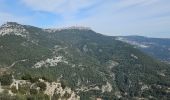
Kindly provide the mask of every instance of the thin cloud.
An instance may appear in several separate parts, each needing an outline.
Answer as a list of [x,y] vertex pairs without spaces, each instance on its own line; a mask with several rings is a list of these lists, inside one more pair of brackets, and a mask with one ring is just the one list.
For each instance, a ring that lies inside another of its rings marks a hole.
[[0,24],[2,24],[9,21],[15,22],[15,21],[20,23],[24,23],[27,22],[28,19],[21,17],[13,15],[9,13],[0,12],[0,16],[1,20],[0,19]]
[[[49,27],[63,27],[67,26],[78,25],[90,27],[96,31],[104,34],[111,35],[131,35],[135,34],[144,35],[150,35],[154,36],[159,33],[163,32],[164,33],[169,33],[170,31],[168,27],[170,26],[170,0],[18,0],[12,3],[7,0],[0,0],[0,15],[1,19],[0,23],[6,21],[13,21],[22,22],[25,24],[29,24],[41,27],[46,27],[46,25]],[[30,12],[28,13],[22,13],[23,12]],[[21,14],[19,11],[21,10]]]
[[44,11],[53,13],[60,14],[65,17],[66,16],[70,15],[70,16],[75,14],[80,10],[84,8],[86,8],[95,4],[96,3],[100,2],[102,0],[42,0],[44,1],[40,0],[21,0],[22,3],[26,5],[32,9],[36,11]]

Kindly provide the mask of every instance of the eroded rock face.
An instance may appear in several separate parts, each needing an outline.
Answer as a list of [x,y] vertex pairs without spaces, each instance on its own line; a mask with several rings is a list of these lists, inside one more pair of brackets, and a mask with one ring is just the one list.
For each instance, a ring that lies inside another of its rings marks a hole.
[[66,62],[62,56],[58,56],[58,57],[49,58],[44,61],[43,60],[41,61],[36,63],[33,67],[34,68],[40,68],[44,66],[46,67],[53,66],[57,66],[59,62],[68,63],[67,60]]
[[[63,89],[61,83],[57,82],[50,82],[52,83],[48,82],[45,82],[45,83],[47,87],[45,91],[43,92],[46,94],[50,96],[51,97],[54,95],[61,95],[58,97],[62,97],[57,99],[61,100],[59,99],[63,100],[60,98],[66,98],[66,100],[80,100],[80,98],[75,92],[70,89],[72,88],[66,87]],[[44,80],[40,80],[43,82],[44,82]]]
[[15,35],[23,37],[27,37],[26,36],[28,33],[28,31],[21,25],[14,22],[7,22],[7,23],[2,25],[0,28],[0,36],[8,35],[12,35],[10,34]]
[[[66,86],[67,87],[63,88],[61,83],[59,82],[49,82],[42,79],[39,79],[38,83],[39,82],[41,82],[45,84],[46,85],[46,89],[42,92],[47,95],[51,98],[55,98],[56,99],[55,97],[52,96],[57,95],[58,95],[59,98],[57,98],[58,100],[62,100],[64,99],[62,98],[66,98],[64,100],[76,100],[80,100],[80,98],[71,88]],[[28,80],[19,80],[13,79],[13,81],[11,85],[10,84],[10,88],[14,88],[17,90],[15,91],[19,91],[20,88],[26,86],[30,89],[35,89],[39,92],[37,93],[40,93],[40,87],[37,86],[37,82],[34,83],[32,83]],[[11,89],[8,90],[9,95],[12,95],[13,96],[17,94],[12,92],[14,91],[11,91]],[[1,88],[1,84],[0,86],[0,92],[3,92],[4,89]],[[28,92],[29,94],[29,91],[25,91]]]
[[103,93],[106,92],[111,92],[112,90],[112,86],[108,81],[105,86],[104,84],[102,87],[102,91]]

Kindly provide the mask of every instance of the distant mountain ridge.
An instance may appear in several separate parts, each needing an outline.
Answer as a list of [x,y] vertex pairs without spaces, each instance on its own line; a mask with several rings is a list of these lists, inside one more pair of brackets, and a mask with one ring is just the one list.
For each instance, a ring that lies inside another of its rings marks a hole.
[[152,38],[141,36],[121,36],[116,38],[119,40],[127,43],[128,43],[135,46],[137,48],[138,48],[144,52],[160,60],[165,62],[170,63],[170,39],[168,38]]
[[[110,100],[116,100],[120,99],[127,100],[152,99],[168,99],[170,95],[169,89],[170,87],[170,66],[155,59],[151,57],[130,45],[110,36],[106,36],[98,33],[90,29],[80,29],[75,28],[63,29],[59,31],[51,31],[32,26],[27,25],[23,25],[15,23],[6,23],[8,24],[0,26],[0,80],[3,84],[2,89],[9,92],[1,92],[0,97],[7,97],[16,99],[17,98],[23,98],[20,100],[26,100],[30,98],[41,100],[49,100],[49,95],[44,94],[44,91],[47,91],[49,89],[46,83],[51,84],[54,82],[53,86],[57,83],[62,83],[61,90],[68,86],[71,92],[68,93],[64,92],[61,96],[62,91],[56,92],[60,89],[51,90],[50,95],[54,100],[57,98],[63,98],[60,100],[70,100],[71,96],[70,94],[74,94],[74,97],[81,100],[93,100],[97,99]],[[27,85],[23,84],[18,87],[10,87],[10,84],[16,80],[22,80],[26,80],[26,84]],[[14,91],[12,96],[9,91]],[[16,78],[11,81],[11,77]],[[35,84],[32,87],[31,84]],[[3,83],[8,83],[6,85]]]

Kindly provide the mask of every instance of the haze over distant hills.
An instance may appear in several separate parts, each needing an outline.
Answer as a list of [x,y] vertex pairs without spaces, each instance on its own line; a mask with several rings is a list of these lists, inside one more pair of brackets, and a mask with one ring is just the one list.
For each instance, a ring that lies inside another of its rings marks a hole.
[[142,36],[121,36],[116,38],[119,40],[127,43],[128,43],[132,45],[134,45],[135,48],[138,48],[144,52],[160,60],[165,62],[170,63],[170,39],[168,38],[150,38]]
[[[123,42],[127,37],[117,37],[107,36],[97,33],[91,29],[87,28],[74,27],[63,29],[44,29],[28,25],[22,25],[15,22],[9,22],[0,26],[0,80],[2,84],[0,88],[0,99],[23,100],[50,100],[48,99],[54,100],[58,99],[65,100],[94,100],[98,99],[109,100],[137,100],[141,99],[166,100],[170,98],[170,65],[157,60],[134,47],[131,42],[125,43]],[[167,42],[161,42],[164,40],[154,40],[139,37],[128,37],[128,42],[131,38],[135,40],[135,46],[142,48],[154,47],[162,45],[168,46]],[[162,57],[156,55],[157,51],[154,51],[156,57],[163,59],[167,57],[160,58]],[[143,44],[146,39],[147,43]],[[151,44],[152,40],[156,41]],[[140,49],[144,51],[147,49]],[[156,45],[151,45],[156,43]]]

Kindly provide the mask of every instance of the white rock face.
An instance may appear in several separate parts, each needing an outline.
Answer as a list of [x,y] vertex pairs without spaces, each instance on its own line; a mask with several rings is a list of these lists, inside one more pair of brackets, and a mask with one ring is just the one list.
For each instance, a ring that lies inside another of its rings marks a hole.
[[3,25],[0,27],[0,36],[9,35],[11,34],[23,37],[26,37],[26,34],[28,34],[28,31],[21,25],[14,23],[7,23]]
[[88,51],[87,45],[84,45],[83,47],[83,51],[85,52],[89,52]]
[[109,60],[108,65],[109,63],[108,68],[111,69],[119,65],[119,63],[115,61],[110,61]]
[[52,97],[53,95],[57,93],[58,94],[60,94],[60,97],[63,97],[65,93],[71,94],[70,95],[70,97],[66,99],[69,100],[80,100],[80,97],[78,95],[77,96],[75,92],[70,89],[72,88],[66,87],[64,90],[61,86],[61,83],[51,82],[53,83],[46,82],[45,83],[47,87],[45,91],[43,92],[46,94]]
[[67,47],[63,47],[59,45],[55,45],[53,50],[53,54],[57,54],[59,50],[60,52],[62,50],[66,53],[68,52],[64,51],[68,48]]
[[102,93],[107,92],[111,92],[112,90],[112,85],[108,82],[107,81],[106,85],[102,85]]
[[30,84],[30,82],[28,82],[25,80],[17,80],[13,79],[13,81],[11,85],[10,84],[10,88],[14,86],[15,88],[16,86],[17,91],[19,89],[19,85],[28,84]]
[[135,58],[133,59],[138,59],[138,57],[133,54],[131,54],[131,57]]
[[78,93],[81,92],[86,92],[92,90],[99,90],[101,89],[97,86],[93,86],[89,87],[85,86],[81,86],[81,87],[76,89],[76,90]]
[[52,82],[51,84],[47,82],[46,81],[46,85],[47,87],[44,93],[50,96],[53,96],[54,93],[56,88],[59,90],[61,89],[61,84],[59,83]]
[[[46,91],[45,89],[44,94],[46,94],[50,96],[51,97],[55,94],[57,93],[58,95],[59,93],[61,98],[58,100],[63,100],[62,98],[62,96],[63,98],[66,93],[70,95],[66,100],[80,100],[80,98],[75,92],[70,89],[72,88],[66,87],[63,89],[61,85],[61,83],[57,82],[48,82],[42,79],[39,79],[40,82],[44,82],[46,85]],[[17,90],[19,89],[19,85],[26,85],[26,84],[31,88],[29,89],[34,88],[36,87],[33,87],[37,84],[35,83],[33,83],[33,84],[26,80],[19,80],[13,79],[13,81],[11,85],[10,84],[10,88],[14,86]],[[10,91],[9,89],[9,94],[12,95],[17,95],[13,93],[12,93],[11,89]],[[1,84],[0,86],[0,92],[4,90],[2,89],[1,88]],[[38,90],[39,90],[39,87],[35,88]]]
[[147,89],[150,88],[146,85],[143,85],[141,88],[142,91]]
[[121,98],[122,96],[120,92],[118,91],[116,92],[115,93],[116,97]]
[[157,71],[158,75],[165,77],[166,76],[164,72],[158,72]]
[[44,61],[43,60],[41,61],[36,63],[33,67],[34,68],[39,68],[43,66],[47,67],[52,66],[57,66],[59,62],[68,63],[62,56],[58,56],[58,57],[49,58]]

